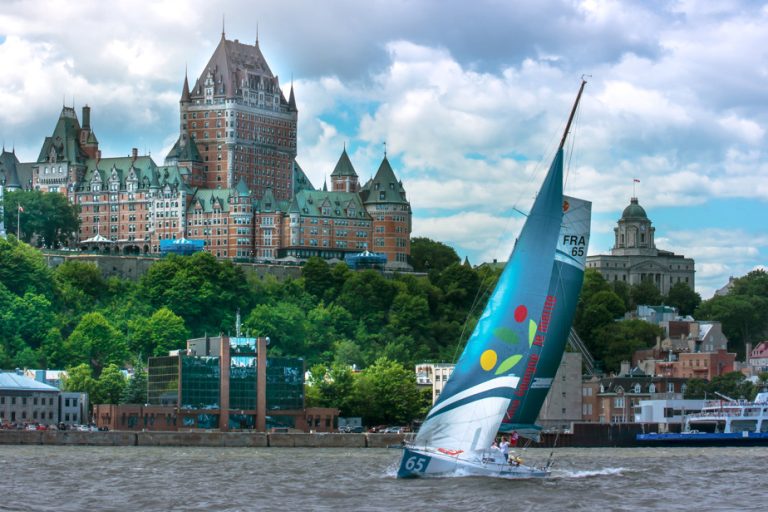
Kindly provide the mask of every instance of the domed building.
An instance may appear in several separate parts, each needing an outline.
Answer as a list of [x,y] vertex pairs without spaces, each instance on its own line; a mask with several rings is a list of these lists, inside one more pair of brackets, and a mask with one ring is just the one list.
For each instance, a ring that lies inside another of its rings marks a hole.
[[587,257],[587,268],[594,268],[608,281],[623,281],[630,285],[638,284],[642,281],[649,280],[654,283],[663,295],[667,294],[672,286],[679,282],[685,283],[693,290],[695,285],[694,276],[694,260],[665,250],[658,249],[655,245],[655,230],[643,207],[639,203],[637,197],[632,197],[629,204],[624,210],[615,229],[615,241],[610,255],[595,255]]

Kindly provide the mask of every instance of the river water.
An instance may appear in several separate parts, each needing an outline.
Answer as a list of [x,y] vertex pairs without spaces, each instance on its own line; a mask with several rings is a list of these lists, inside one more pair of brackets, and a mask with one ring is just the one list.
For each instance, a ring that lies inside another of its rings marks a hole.
[[[201,511],[405,511],[422,512],[445,511],[627,511],[650,510],[760,511],[768,509],[768,496],[765,491],[765,472],[768,467],[768,448],[682,448],[556,449],[553,476],[545,480],[515,481],[473,477],[403,480],[395,479],[401,451],[394,449],[202,448],[16,446],[0,446],[0,511]],[[531,449],[522,454],[526,460],[544,462],[551,451],[543,449]]]

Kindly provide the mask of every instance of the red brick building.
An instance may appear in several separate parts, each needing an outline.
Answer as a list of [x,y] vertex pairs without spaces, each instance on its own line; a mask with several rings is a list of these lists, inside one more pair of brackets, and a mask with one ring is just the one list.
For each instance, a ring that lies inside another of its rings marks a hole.
[[728,352],[722,349],[715,352],[704,352],[678,353],[678,359],[674,361],[656,361],[656,374],[662,376],[688,379],[693,378],[704,379],[710,381],[713,377],[723,375],[730,372],[735,371],[735,362],[736,354]]
[[277,76],[273,75],[257,42],[253,45],[227,40],[223,33],[218,46],[191,88],[185,75],[180,101],[179,137],[161,165],[134,149],[129,156],[103,158],[90,119],[90,106],[82,109],[82,126],[73,107],[63,107],[53,133],[45,139],[36,162],[19,163],[14,154],[3,151],[3,173],[9,190],[24,188],[66,194],[71,203],[79,206],[81,225],[75,245],[84,249],[121,254],[158,254],[160,241],[184,237],[204,241],[206,250],[218,257],[263,260],[318,257],[343,259],[346,254],[369,250],[387,255],[388,268],[408,269],[412,213],[404,188],[385,155],[373,178],[361,186],[345,148],[331,176],[331,189],[316,190],[296,161],[298,111],[292,85],[287,100]]

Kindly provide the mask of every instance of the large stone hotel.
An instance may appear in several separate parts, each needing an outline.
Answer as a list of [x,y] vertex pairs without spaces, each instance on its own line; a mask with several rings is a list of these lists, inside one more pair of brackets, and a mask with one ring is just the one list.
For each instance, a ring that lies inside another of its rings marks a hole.
[[77,246],[118,254],[158,254],[161,240],[186,239],[203,240],[205,249],[218,257],[270,261],[288,258],[302,260],[312,256],[343,259],[346,254],[368,250],[386,255],[388,268],[408,268],[412,212],[403,187],[385,155],[372,178],[361,184],[345,148],[330,175],[331,182],[316,190],[296,161],[298,111],[292,85],[287,99],[260,50],[258,41],[253,45],[225,39],[225,34],[192,87],[185,75],[180,101],[179,138],[161,165],[134,149],[128,157],[103,157],[86,105],[79,120],[74,108],[64,106],[53,131],[44,141],[36,162],[20,163],[14,152],[0,152],[0,179],[7,191],[29,189],[66,194],[70,202],[81,207]]

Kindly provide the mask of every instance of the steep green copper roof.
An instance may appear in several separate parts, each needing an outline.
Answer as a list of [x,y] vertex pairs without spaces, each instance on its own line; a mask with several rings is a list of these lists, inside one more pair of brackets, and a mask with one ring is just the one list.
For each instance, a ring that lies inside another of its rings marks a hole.
[[[370,218],[365,210],[359,195],[355,193],[347,192],[310,191],[305,190],[297,193],[290,206],[290,211],[297,212],[304,216],[310,216],[337,218],[356,219],[368,219]],[[327,214],[323,216],[323,208],[327,208]],[[349,216],[350,210],[354,210],[354,216]]]
[[82,163],[88,158],[86,154],[81,148],[79,144],[79,138],[80,126],[74,109],[70,107],[63,107],[59,118],[51,136],[46,138],[41,148],[37,161],[41,163],[49,160],[52,154],[52,149],[55,154],[55,161],[59,162]]
[[314,190],[314,187],[298,163],[294,159],[293,164],[293,188],[294,194],[302,190]]
[[181,137],[179,137],[174,145],[165,158],[165,161],[169,163],[174,162],[203,162],[197,146],[193,137],[190,137],[186,144],[181,145]]
[[115,176],[119,179],[121,191],[125,188],[126,181],[134,176],[137,181],[138,190],[143,190],[151,188],[161,188],[167,185],[175,189],[190,191],[191,190],[182,178],[190,173],[188,168],[174,165],[157,166],[149,155],[136,157],[135,161],[131,156],[110,158],[104,158],[100,160],[90,159],[86,161],[86,169],[84,180],[80,185],[80,190],[85,190],[93,180],[94,174],[98,173],[103,187],[107,187],[111,178]]
[[213,211],[215,205],[220,204],[220,209],[224,212],[229,212],[229,205],[228,200],[232,193],[232,189],[197,189],[193,198],[189,205],[188,212],[194,212],[199,203],[205,213],[209,213]]
[[647,219],[647,215],[645,211],[639,204],[637,198],[632,197],[630,203],[624,210],[622,214],[622,220],[637,219]]
[[377,172],[373,178],[366,183],[361,192],[365,204],[378,203],[390,203],[409,204],[402,184],[396,177],[388,160],[385,156]]
[[332,177],[351,176],[356,177],[358,176],[349,158],[345,148],[344,149],[331,175]]
[[151,181],[153,171],[157,168],[153,160],[148,156],[140,156],[134,162],[131,156],[124,157],[104,158],[100,160],[93,159],[89,159],[85,162],[86,170],[83,181],[80,185],[81,190],[85,189],[92,181],[95,173],[98,173],[103,185],[106,186],[113,172],[116,172],[121,182],[121,189],[125,184],[125,180],[128,176],[132,165],[138,181],[138,189],[149,188]]
[[0,154],[0,180],[4,178],[5,180],[5,188],[10,190],[13,189],[21,189],[21,182],[18,173],[17,168],[20,163],[14,152],[7,152],[3,147],[3,150]]
[[248,196],[250,193],[250,191],[242,176],[241,176],[235,188],[236,196],[242,197],[243,196]]

